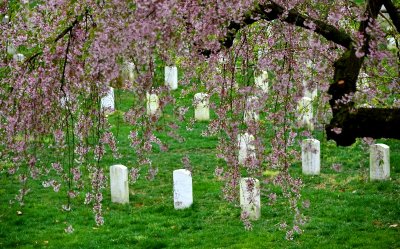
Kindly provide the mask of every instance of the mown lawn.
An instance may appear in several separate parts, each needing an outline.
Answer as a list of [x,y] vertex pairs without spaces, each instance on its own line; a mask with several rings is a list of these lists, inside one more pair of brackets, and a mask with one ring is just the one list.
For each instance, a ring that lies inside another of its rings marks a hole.
[[[321,176],[302,177],[305,185],[302,192],[302,201],[310,200],[310,208],[302,210],[309,219],[303,234],[290,241],[285,240],[285,233],[279,230],[278,225],[285,219],[290,222],[292,218],[286,203],[280,197],[275,205],[269,206],[267,197],[262,195],[262,219],[253,222],[253,231],[246,231],[240,219],[240,207],[223,200],[221,190],[224,183],[215,179],[214,170],[218,162],[215,156],[217,139],[201,137],[201,133],[208,123],[195,123],[193,131],[188,131],[183,127],[180,132],[187,140],[182,143],[175,142],[164,135],[160,135],[161,140],[168,142],[170,148],[168,152],[155,151],[151,156],[154,165],[158,167],[159,172],[153,181],[145,180],[146,168],[142,169],[140,179],[130,187],[130,203],[126,205],[111,204],[109,188],[104,193],[104,208],[105,226],[96,227],[90,206],[83,205],[84,193],[73,200],[72,212],[62,211],[61,206],[66,200],[65,196],[42,187],[40,180],[29,182],[29,186],[33,191],[26,196],[25,206],[21,207],[17,204],[10,205],[9,200],[13,199],[19,188],[17,177],[8,175],[3,167],[0,177],[0,248],[400,248],[400,142],[393,140],[380,140],[390,146],[391,160],[391,181],[373,182],[368,181],[369,154],[362,149],[359,141],[351,147],[339,148],[332,142],[327,142],[318,131],[316,135],[321,141]],[[185,155],[189,155],[193,167],[194,203],[190,209],[176,211],[173,207],[172,170],[182,168],[181,158]],[[119,119],[118,137],[120,152],[125,156],[119,160],[108,158],[101,163],[106,168],[113,164],[120,163],[130,167],[135,167],[135,157],[130,152],[128,136],[130,128],[117,116],[128,109],[130,94],[120,91],[120,111],[110,117],[115,130]],[[292,168],[291,173],[296,176],[301,176],[301,163],[295,163]],[[339,163],[343,166],[340,173],[332,169],[333,163]],[[63,231],[71,223],[75,232],[68,234]]]

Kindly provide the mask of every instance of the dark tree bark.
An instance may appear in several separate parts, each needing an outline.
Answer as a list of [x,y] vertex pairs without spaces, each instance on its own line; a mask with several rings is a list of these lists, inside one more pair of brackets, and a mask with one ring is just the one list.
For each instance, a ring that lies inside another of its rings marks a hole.
[[[400,139],[400,109],[366,108],[355,109],[352,101],[347,102],[342,100],[348,95],[352,95],[357,91],[356,84],[359,73],[365,57],[368,56],[369,42],[369,37],[366,31],[368,24],[368,20],[362,21],[358,30],[365,35],[366,39],[363,49],[366,55],[358,59],[353,46],[353,41],[348,34],[324,22],[307,17],[299,13],[294,10],[290,10],[287,16],[279,20],[310,30],[311,30],[305,23],[310,21],[316,24],[316,28],[312,30],[329,40],[348,49],[334,64],[334,73],[333,82],[330,86],[328,93],[332,95],[330,102],[333,115],[330,123],[325,127],[328,139],[336,141],[337,145],[344,146],[348,146],[354,143],[356,138],[370,137],[375,139],[380,138],[391,138]],[[226,38],[220,42],[222,45],[228,48],[232,46],[237,32],[243,27],[251,24],[260,19],[271,21],[280,18],[284,12],[284,8],[270,0],[267,4],[257,6],[246,14],[241,22],[231,22],[228,26],[228,32]],[[390,0],[368,0],[366,11],[366,15],[371,19],[376,19],[382,6],[384,4],[398,32],[400,28],[399,14]],[[341,132],[337,134],[338,129],[333,128],[340,128]],[[209,54],[211,51],[205,51],[204,54]]]
[[[355,49],[350,47],[334,65],[335,69],[334,78],[334,83],[330,85],[328,93],[332,95],[330,103],[333,114],[330,124],[326,126],[327,139],[336,141],[337,145],[344,146],[348,146],[354,143],[356,138],[368,137],[375,138],[393,138],[400,139],[400,109],[366,108],[355,109],[353,101],[347,102],[342,99],[347,95],[353,95],[356,91],[356,84],[360,69],[363,63],[364,57],[358,58],[355,54]],[[384,1],[380,0],[369,0],[367,7],[366,13],[370,18],[375,19],[378,15]],[[368,55],[368,49],[369,37],[366,31],[368,24],[368,19],[360,23],[359,31],[365,34],[366,40],[363,49],[366,55]],[[335,128],[341,128],[341,133],[337,133]]]
[[[330,124],[326,126],[327,138],[336,141],[337,145],[346,146],[353,144],[356,140],[356,138],[367,137],[376,138],[391,138],[400,139],[400,109],[369,108],[359,108],[351,111],[347,111],[334,115]],[[334,132],[334,127],[342,127],[342,131],[338,134]]]

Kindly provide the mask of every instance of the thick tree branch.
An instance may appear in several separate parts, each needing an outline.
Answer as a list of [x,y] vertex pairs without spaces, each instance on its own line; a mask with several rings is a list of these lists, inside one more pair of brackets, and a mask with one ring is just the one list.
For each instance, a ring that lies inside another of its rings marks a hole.
[[[400,139],[400,134],[399,130],[400,124],[400,109],[372,108],[358,108],[351,112],[345,112],[335,115],[330,124],[326,126],[327,138],[336,141],[337,145],[344,146],[348,146],[354,143],[357,138],[370,137],[375,139],[382,138],[391,138]],[[338,135],[335,131],[335,127],[342,127],[341,131]]]
[[65,29],[55,38],[54,42],[56,42],[62,38],[71,31],[72,31],[72,30],[79,22],[78,18],[77,17],[72,23],[71,25],[70,25]]
[[351,37],[346,33],[337,29],[333,26],[322,21],[305,16],[294,10],[290,10],[285,17],[285,9],[279,5],[271,1],[270,3],[257,5],[253,10],[248,12],[240,23],[232,21],[228,26],[228,34],[222,42],[223,46],[228,48],[232,46],[236,33],[243,27],[256,22],[260,19],[270,21],[281,18],[279,19],[287,23],[292,24],[305,29],[311,30],[316,33],[319,34],[328,40],[333,42],[346,48],[350,48],[352,41]]
[[[349,34],[343,31],[341,31],[335,27],[322,21],[305,16],[294,10],[290,10],[286,16],[282,16],[285,14],[285,9],[271,0],[269,3],[263,4],[259,4],[253,9],[246,13],[242,20],[240,22],[232,21],[228,24],[226,36],[220,42],[223,47],[227,48],[231,47],[238,31],[244,27],[252,24],[260,20],[265,20],[270,21],[278,19],[284,22],[295,25],[314,32],[335,43],[349,49],[353,41]],[[200,53],[208,57],[212,52],[209,50],[201,50]]]
[[400,16],[395,6],[394,5],[391,0],[384,0],[383,3],[392,21],[396,28],[397,32],[400,32]]

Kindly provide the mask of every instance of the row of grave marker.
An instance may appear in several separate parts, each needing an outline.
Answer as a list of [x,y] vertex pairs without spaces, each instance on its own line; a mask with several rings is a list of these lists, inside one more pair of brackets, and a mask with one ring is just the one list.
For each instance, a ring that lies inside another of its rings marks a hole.
[[[209,102],[208,94],[204,93],[198,93],[194,95],[195,109],[195,119],[201,121],[206,121],[210,119]],[[157,95],[153,93],[146,93],[146,112],[148,116],[157,115],[160,111],[159,105],[160,105],[159,99]],[[101,99],[101,108],[104,110],[115,111],[114,94],[114,90],[111,86],[106,96]],[[61,104],[65,106],[65,102],[63,99]]]
[[[307,127],[309,130],[313,130],[313,121],[312,123],[313,116],[312,99],[316,96],[317,92],[316,89],[311,92],[305,87],[305,82],[303,82],[305,90],[304,94],[305,96],[299,100],[297,112],[298,114],[298,124],[303,127]],[[194,95],[195,113],[195,120],[202,121],[206,121],[210,119],[209,108],[209,97],[207,93],[198,93]],[[246,110],[244,114],[244,120],[246,123],[259,120],[259,114],[255,109],[259,100],[257,96],[249,96],[246,101]],[[164,71],[165,81],[165,85],[174,90],[178,88],[178,70],[176,66],[166,66]],[[148,116],[156,115],[160,114],[159,104],[160,102],[158,96],[154,93],[146,93],[146,112]],[[114,89],[110,86],[108,93],[101,100],[101,106],[103,110],[113,111],[115,110],[114,97]],[[262,71],[260,75],[255,78],[255,85],[263,92],[268,92],[268,74],[266,71]],[[123,67],[122,73],[124,78],[133,81],[134,77],[134,69],[135,65],[132,63],[127,63]]]
[[[301,127],[305,127],[309,129],[309,130],[313,130],[313,124],[312,120],[313,118],[312,101],[309,97],[304,97],[299,101],[298,114],[298,122]],[[194,102],[195,108],[194,112],[195,120],[202,121],[207,121],[210,119],[209,98],[208,94],[204,93],[196,93],[194,96]],[[247,107],[244,113],[244,119],[245,123],[259,120],[259,113],[252,107],[257,105],[258,98],[256,96],[248,97],[246,103]],[[157,95],[153,93],[146,93],[146,112],[148,116],[156,115],[160,114],[160,103],[159,99]],[[101,99],[101,106],[103,110],[115,111],[114,96],[114,90],[111,86],[107,95]]]
[[[250,177],[246,177],[240,179],[240,204],[242,211],[247,213],[249,219],[254,220],[259,219],[261,215],[260,184],[258,179]],[[190,207],[193,202],[193,191],[192,176],[191,172],[185,169],[173,170],[173,187],[174,209],[182,209]],[[387,180],[390,176],[390,159],[389,146],[382,144],[375,144],[370,146],[370,180]],[[120,165],[114,165],[110,167],[110,175],[111,197],[112,202],[125,204],[130,202],[129,201],[128,170],[126,166]],[[305,139],[302,144],[302,173],[308,175],[318,175],[320,172],[320,142],[315,139]]]
[[[185,169],[173,170],[173,188],[174,208],[178,210],[188,208],[193,204],[193,185],[191,172]],[[261,213],[260,210],[261,205],[260,196],[260,185],[258,180],[254,178],[242,178],[240,182],[240,204],[243,211],[249,213],[249,218],[255,220],[259,218]],[[126,166],[120,165],[114,165],[110,167],[111,202],[124,204],[129,203],[128,169]]]
[[[378,143],[370,146],[370,180],[386,180],[390,179],[390,150],[389,146],[384,144]],[[303,174],[308,175],[319,175],[320,171],[320,142],[315,139],[305,139],[302,143],[302,170]]]

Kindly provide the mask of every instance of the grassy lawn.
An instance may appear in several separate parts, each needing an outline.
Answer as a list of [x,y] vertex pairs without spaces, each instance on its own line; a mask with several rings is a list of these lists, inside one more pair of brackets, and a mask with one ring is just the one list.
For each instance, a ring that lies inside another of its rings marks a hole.
[[[285,219],[291,219],[286,202],[279,197],[276,205],[269,206],[267,197],[262,195],[262,219],[253,222],[253,231],[246,231],[240,219],[240,207],[223,200],[221,190],[224,183],[215,179],[214,170],[218,163],[215,156],[217,139],[201,137],[201,132],[208,124],[204,122],[195,123],[193,131],[188,131],[182,126],[181,133],[187,141],[180,143],[176,142],[164,135],[160,135],[161,141],[168,141],[169,152],[161,152],[156,149],[152,155],[153,165],[158,167],[159,172],[153,181],[145,180],[146,168],[141,169],[141,176],[135,184],[130,185],[130,203],[126,205],[111,204],[109,188],[105,191],[103,204],[105,225],[100,227],[95,225],[91,207],[83,205],[84,197],[83,193],[73,200],[72,212],[62,211],[61,206],[66,200],[65,196],[42,187],[40,181],[30,181],[29,186],[33,191],[27,195],[24,206],[10,205],[9,200],[13,199],[19,190],[18,178],[7,174],[5,169],[0,175],[0,248],[400,248],[400,142],[395,140],[379,140],[390,146],[391,160],[391,180],[383,182],[369,182],[369,153],[361,149],[360,141],[350,147],[339,148],[331,141],[325,141],[321,133],[316,133],[321,142],[321,175],[310,177],[302,176],[305,186],[302,192],[302,201],[310,200],[310,207],[303,210],[308,219],[303,234],[290,241],[285,240],[285,233],[279,230],[278,225]],[[194,203],[192,207],[184,210],[173,210],[172,171],[183,167],[180,159],[185,155],[189,155],[193,169],[193,179]],[[110,116],[115,131],[118,119],[120,123],[118,133],[119,148],[124,157],[119,160],[106,158],[101,165],[106,168],[117,163],[123,164],[130,168],[135,166],[135,158],[130,152],[128,136],[130,128],[117,116],[128,109],[130,95],[125,92],[119,92],[120,101],[119,112]],[[301,166],[300,162],[293,165],[291,172],[294,176],[301,176]],[[334,163],[340,163],[342,167],[341,173],[331,169]],[[71,223],[75,232],[68,234],[63,231]],[[263,182],[262,187],[267,187]]]

